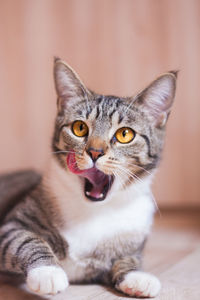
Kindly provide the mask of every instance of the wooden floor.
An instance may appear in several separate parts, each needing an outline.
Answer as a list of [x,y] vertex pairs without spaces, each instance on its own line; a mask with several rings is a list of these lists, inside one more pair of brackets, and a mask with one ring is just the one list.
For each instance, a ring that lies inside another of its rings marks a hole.
[[[163,212],[161,216],[157,216],[152,234],[148,242],[145,253],[144,269],[158,276],[162,283],[162,290],[160,294],[156,299],[165,300],[200,300],[200,212]],[[96,285],[88,285],[82,286],[78,285],[74,285],[67,288],[66,292],[49,298],[53,300],[90,300],[94,299],[99,300],[121,300],[129,298],[110,289]],[[43,298],[30,295],[11,286],[4,284],[0,284],[0,300],[38,300]]]

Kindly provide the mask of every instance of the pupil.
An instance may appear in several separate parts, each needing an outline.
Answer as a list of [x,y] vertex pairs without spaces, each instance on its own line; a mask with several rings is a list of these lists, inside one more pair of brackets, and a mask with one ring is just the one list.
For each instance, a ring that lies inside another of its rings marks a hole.
[[123,137],[125,137],[127,133],[127,130],[124,130],[122,133]]
[[84,130],[83,129],[83,124],[81,124],[80,127],[80,131]]

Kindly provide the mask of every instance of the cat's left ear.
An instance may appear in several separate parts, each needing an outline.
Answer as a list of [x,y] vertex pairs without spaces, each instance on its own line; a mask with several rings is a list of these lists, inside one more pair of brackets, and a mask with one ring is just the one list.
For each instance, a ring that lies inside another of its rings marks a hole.
[[146,88],[136,96],[134,101],[134,105],[142,107],[142,108],[149,116],[156,127],[162,127],[166,124],[173,102],[175,94],[176,86],[176,82],[178,71],[171,71],[164,74],[159,77],[154,81]]
[[55,86],[58,98],[58,109],[63,109],[67,108],[68,104],[73,104],[79,100],[82,99],[86,99],[84,98],[89,97],[90,93],[88,89],[86,88],[82,82],[79,77],[72,68],[59,58],[56,57],[54,60],[54,72]]

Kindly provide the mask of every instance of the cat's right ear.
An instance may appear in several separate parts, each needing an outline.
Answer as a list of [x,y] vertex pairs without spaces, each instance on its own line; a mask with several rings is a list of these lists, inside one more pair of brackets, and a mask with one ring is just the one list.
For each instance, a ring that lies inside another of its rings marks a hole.
[[152,123],[158,128],[164,127],[166,123],[171,110],[171,109],[175,95],[176,86],[176,82],[178,71],[171,71],[162,75],[155,80],[134,98],[134,102],[135,106],[141,107],[144,112],[146,112],[151,119]]
[[55,86],[58,98],[58,109],[61,110],[65,109],[69,105],[73,104],[77,101],[84,98],[89,96],[90,92],[89,92],[73,69],[70,67],[63,61],[59,58],[55,57],[54,60],[54,74]]

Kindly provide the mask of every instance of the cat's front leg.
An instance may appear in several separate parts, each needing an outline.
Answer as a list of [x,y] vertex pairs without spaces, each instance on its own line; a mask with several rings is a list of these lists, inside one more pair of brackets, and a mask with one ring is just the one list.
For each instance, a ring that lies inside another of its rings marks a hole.
[[63,269],[59,265],[57,258],[50,246],[45,240],[35,233],[25,229],[20,225],[16,224],[16,220],[12,220],[0,228],[0,270],[12,273],[16,273],[24,275],[28,286],[30,290],[36,293],[44,295],[45,294],[55,294],[67,288],[68,284],[67,276]]
[[139,272],[140,264],[140,259],[136,257],[126,257],[115,261],[111,271],[112,281],[114,284],[116,289],[130,296],[135,297],[156,297],[160,290],[161,286],[160,282],[154,275],[140,271]]

